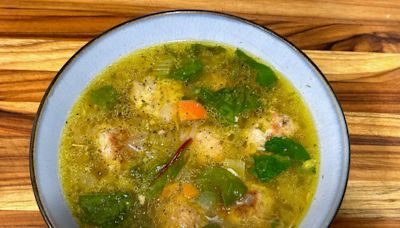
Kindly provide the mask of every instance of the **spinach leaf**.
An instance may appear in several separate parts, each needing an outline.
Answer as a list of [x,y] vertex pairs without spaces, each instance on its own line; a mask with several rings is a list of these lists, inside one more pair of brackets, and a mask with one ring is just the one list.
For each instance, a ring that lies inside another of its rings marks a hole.
[[[133,167],[131,170],[131,176],[135,178],[139,182],[142,184],[142,193],[146,195],[148,198],[152,199],[158,197],[167,183],[175,179],[178,175],[181,170],[186,163],[187,159],[183,155],[171,165],[165,173],[161,175],[158,179],[154,180],[161,166],[161,165],[154,166],[153,168],[149,169],[144,168],[140,166]],[[161,163],[164,164],[166,163]]]
[[269,88],[273,86],[276,82],[278,79],[273,70],[269,67],[265,65],[258,62],[241,50],[240,49],[236,49],[235,53],[238,58],[244,63],[246,64],[257,72],[256,82],[260,85]]
[[268,155],[254,156],[254,165],[251,170],[254,175],[262,182],[268,182],[281,173],[289,168],[297,162],[303,162],[311,158],[302,145],[291,139],[284,137],[274,137],[265,143],[265,147],[266,151],[271,152],[275,155]]
[[127,194],[123,193],[117,194],[97,194],[81,195],[79,198],[79,206],[83,213],[83,221],[87,223],[92,224],[103,227],[114,227],[123,222],[127,214],[130,210],[132,205],[132,201],[131,197]]
[[220,167],[208,167],[202,174],[198,176],[197,182],[202,193],[203,192],[213,192],[217,195],[221,196],[223,204],[226,206],[230,206],[247,192],[247,188],[241,180],[225,169]]
[[203,70],[203,64],[200,58],[194,57],[190,57],[179,66],[172,69],[168,76],[170,78],[177,80],[185,81],[185,82],[194,80],[198,78],[202,72]]
[[279,155],[283,156],[287,156],[292,159],[298,161],[305,161],[310,159],[310,156],[303,146],[297,142],[291,139],[284,137],[274,137],[265,143],[265,147],[266,151],[272,152]]
[[100,107],[100,108],[109,109],[113,108],[117,103],[118,101],[118,94],[114,87],[110,85],[106,85],[102,87],[101,87],[90,92],[89,101],[94,104]]
[[182,156],[172,164],[164,174],[163,174],[156,180],[150,186],[148,192],[147,190],[147,194],[150,198],[154,198],[158,196],[162,191],[166,184],[170,181],[174,180],[178,175],[181,170],[186,163],[187,160]]
[[203,52],[208,52],[214,55],[219,54],[226,51],[226,50],[224,47],[216,45],[206,45],[198,43],[196,43],[191,45],[191,50],[190,50],[193,54],[197,56]]
[[254,161],[254,165],[251,170],[251,171],[257,178],[259,180],[262,182],[268,182],[290,167],[290,161],[286,160],[280,159],[278,157],[266,155],[261,155],[259,156],[255,156],[253,157]]
[[261,103],[258,96],[247,87],[238,87],[234,88],[224,88],[217,91],[212,91],[205,88],[201,88],[196,91],[197,99],[201,103],[211,109],[215,111],[223,122],[230,123],[236,123],[240,115],[241,114],[261,107]]

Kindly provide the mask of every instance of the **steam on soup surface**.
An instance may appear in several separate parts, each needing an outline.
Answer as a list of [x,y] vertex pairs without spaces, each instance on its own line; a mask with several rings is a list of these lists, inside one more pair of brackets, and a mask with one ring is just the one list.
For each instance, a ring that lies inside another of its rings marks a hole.
[[318,149],[316,133],[310,114],[297,92],[278,72],[242,50],[219,44],[200,42],[177,42],[147,48],[133,53],[110,66],[94,80],[82,94],[73,108],[63,131],[60,158],[60,172],[65,196],[72,212],[82,227],[294,227],[298,225],[312,200],[316,185],[318,169]]

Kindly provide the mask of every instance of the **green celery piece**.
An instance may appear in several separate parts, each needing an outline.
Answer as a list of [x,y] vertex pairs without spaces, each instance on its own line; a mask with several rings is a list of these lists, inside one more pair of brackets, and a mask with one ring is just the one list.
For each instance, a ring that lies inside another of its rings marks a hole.
[[114,87],[110,85],[106,85],[91,91],[90,94],[89,98],[90,102],[102,108],[106,109],[110,109],[114,107],[117,104],[118,100],[118,93],[114,88]]
[[188,59],[182,63],[182,65],[177,68],[173,69],[169,74],[168,77],[177,80],[185,81],[185,82],[194,80],[198,78],[202,72],[203,70],[203,66],[202,61],[198,58],[190,58]]
[[201,88],[196,91],[198,101],[213,110],[218,114],[218,116],[223,122],[232,124],[237,122],[237,118],[243,113],[254,110],[261,107],[261,103],[257,95],[253,92],[247,87],[238,87],[234,88],[224,88],[217,91],[212,91],[205,88]]
[[230,206],[247,192],[247,188],[241,180],[237,177],[225,169],[220,167],[209,167],[198,177],[197,181],[201,192],[217,192],[221,196],[224,206]]
[[201,206],[205,207],[206,208],[211,208],[215,206],[218,201],[219,196],[218,193],[215,192],[214,189],[210,189],[210,191],[202,191],[199,195],[197,200]]
[[287,156],[292,159],[297,161],[301,161],[302,162],[310,159],[310,155],[309,154],[302,145],[295,141],[291,139],[284,137],[274,137],[265,143],[265,150],[282,156]]
[[131,210],[132,204],[132,199],[128,194],[124,193],[116,193],[112,194],[95,194],[83,195],[79,196],[79,205],[83,214],[83,220],[84,222],[102,227],[113,227],[117,226],[124,221],[126,214]]
[[258,62],[241,50],[240,49],[236,49],[235,53],[238,58],[243,62],[253,69],[257,72],[256,81],[259,85],[269,88],[273,86],[276,82],[278,79],[273,70],[269,67],[265,65]]
[[276,157],[267,155],[262,155],[258,156],[253,156],[254,161],[254,165],[251,170],[252,173],[256,176],[259,181],[264,182],[268,182],[270,181],[281,173],[288,169],[291,166],[290,161],[286,160],[282,160]]

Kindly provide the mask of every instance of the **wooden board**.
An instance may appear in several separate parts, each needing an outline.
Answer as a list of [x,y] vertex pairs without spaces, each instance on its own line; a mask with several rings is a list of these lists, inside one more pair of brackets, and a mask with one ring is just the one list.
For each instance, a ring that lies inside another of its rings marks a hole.
[[30,133],[35,113],[45,90],[61,66],[82,46],[89,40],[103,31],[126,20],[149,13],[163,10],[182,9],[206,9],[226,12],[252,20],[274,30],[299,46],[324,72],[337,95],[344,109],[350,132],[351,150],[351,167],[349,183],[344,202],[332,227],[400,227],[400,1],[377,0],[271,1],[252,0],[189,1],[179,0],[159,1],[137,0],[100,1],[82,0],[65,1],[57,0],[6,0],[0,2],[0,226],[36,226],[41,227],[45,226],[34,199],[29,178],[28,150]]

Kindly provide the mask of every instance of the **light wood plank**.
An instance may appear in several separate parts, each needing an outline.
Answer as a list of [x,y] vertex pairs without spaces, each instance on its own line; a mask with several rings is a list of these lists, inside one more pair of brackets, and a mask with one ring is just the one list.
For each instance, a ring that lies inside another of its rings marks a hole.
[[349,217],[356,218],[400,218],[400,182],[396,181],[349,181],[345,197],[341,207],[340,216],[343,218]]
[[[400,65],[400,54],[394,53],[374,53],[356,52],[328,51],[310,51],[304,51],[321,69],[332,81],[376,82],[398,81]],[[86,41],[72,40],[29,39],[22,39],[0,38],[0,53],[2,57],[0,60],[0,70],[51,71],[58,71],[65,62],[70,57],[81,47],[86,43]],[[396,72],[391,74],[386,74],[389,72]],[[378,74],[379,77],[372,78]]]
[[319,1],[315,2],[293,0],[289,1],[258,0],[254,1],[237,0],[233,1],[185,1],[181,0],[167,1],[145,1],[110,0],[99,2],[87,0],[65,1],[34,0],[36,1],[16,0],[0,2],[0,36],[7,37],[43,37],[81,39],[89,39],[110,28],[127,20],[147,14],[165,10],[184,9],[202,9],[219,11],[229,13],[249,19],[269,28],[284,36],[301,48],[306,49],[343,50],[382,52],[400,52],[399,4],[395,1],[364,1],[360,0],[344,1]]
[[17,8],[44,9],[86,11],[89,9],[92,11],[109,12],[117,14],[126,13],[132,10],[145,9],[174,9],[179,8],[190,9],[207,9],[219,11],[225,11],[247,13],[260,15],[264,14],[269,15],[277,15],[285,17],[296,17],[325,19],[350,20],[373,21],[396,22],[400,22],[400,3],[396,1],[374,0],[350,0],[322,1],[310,3],[304,0],[272,1],[255,0],[251,1],[239,0],[234,0],[208,1],[204,0],[196,1],[174,0],[153,1],[141,0],[132,1],[126,0],[107,0],[95,3],[90,0],[72,0],[68,1],[56,0],[38,0],[34,1],[24,0],[4,1],[0,6]]

